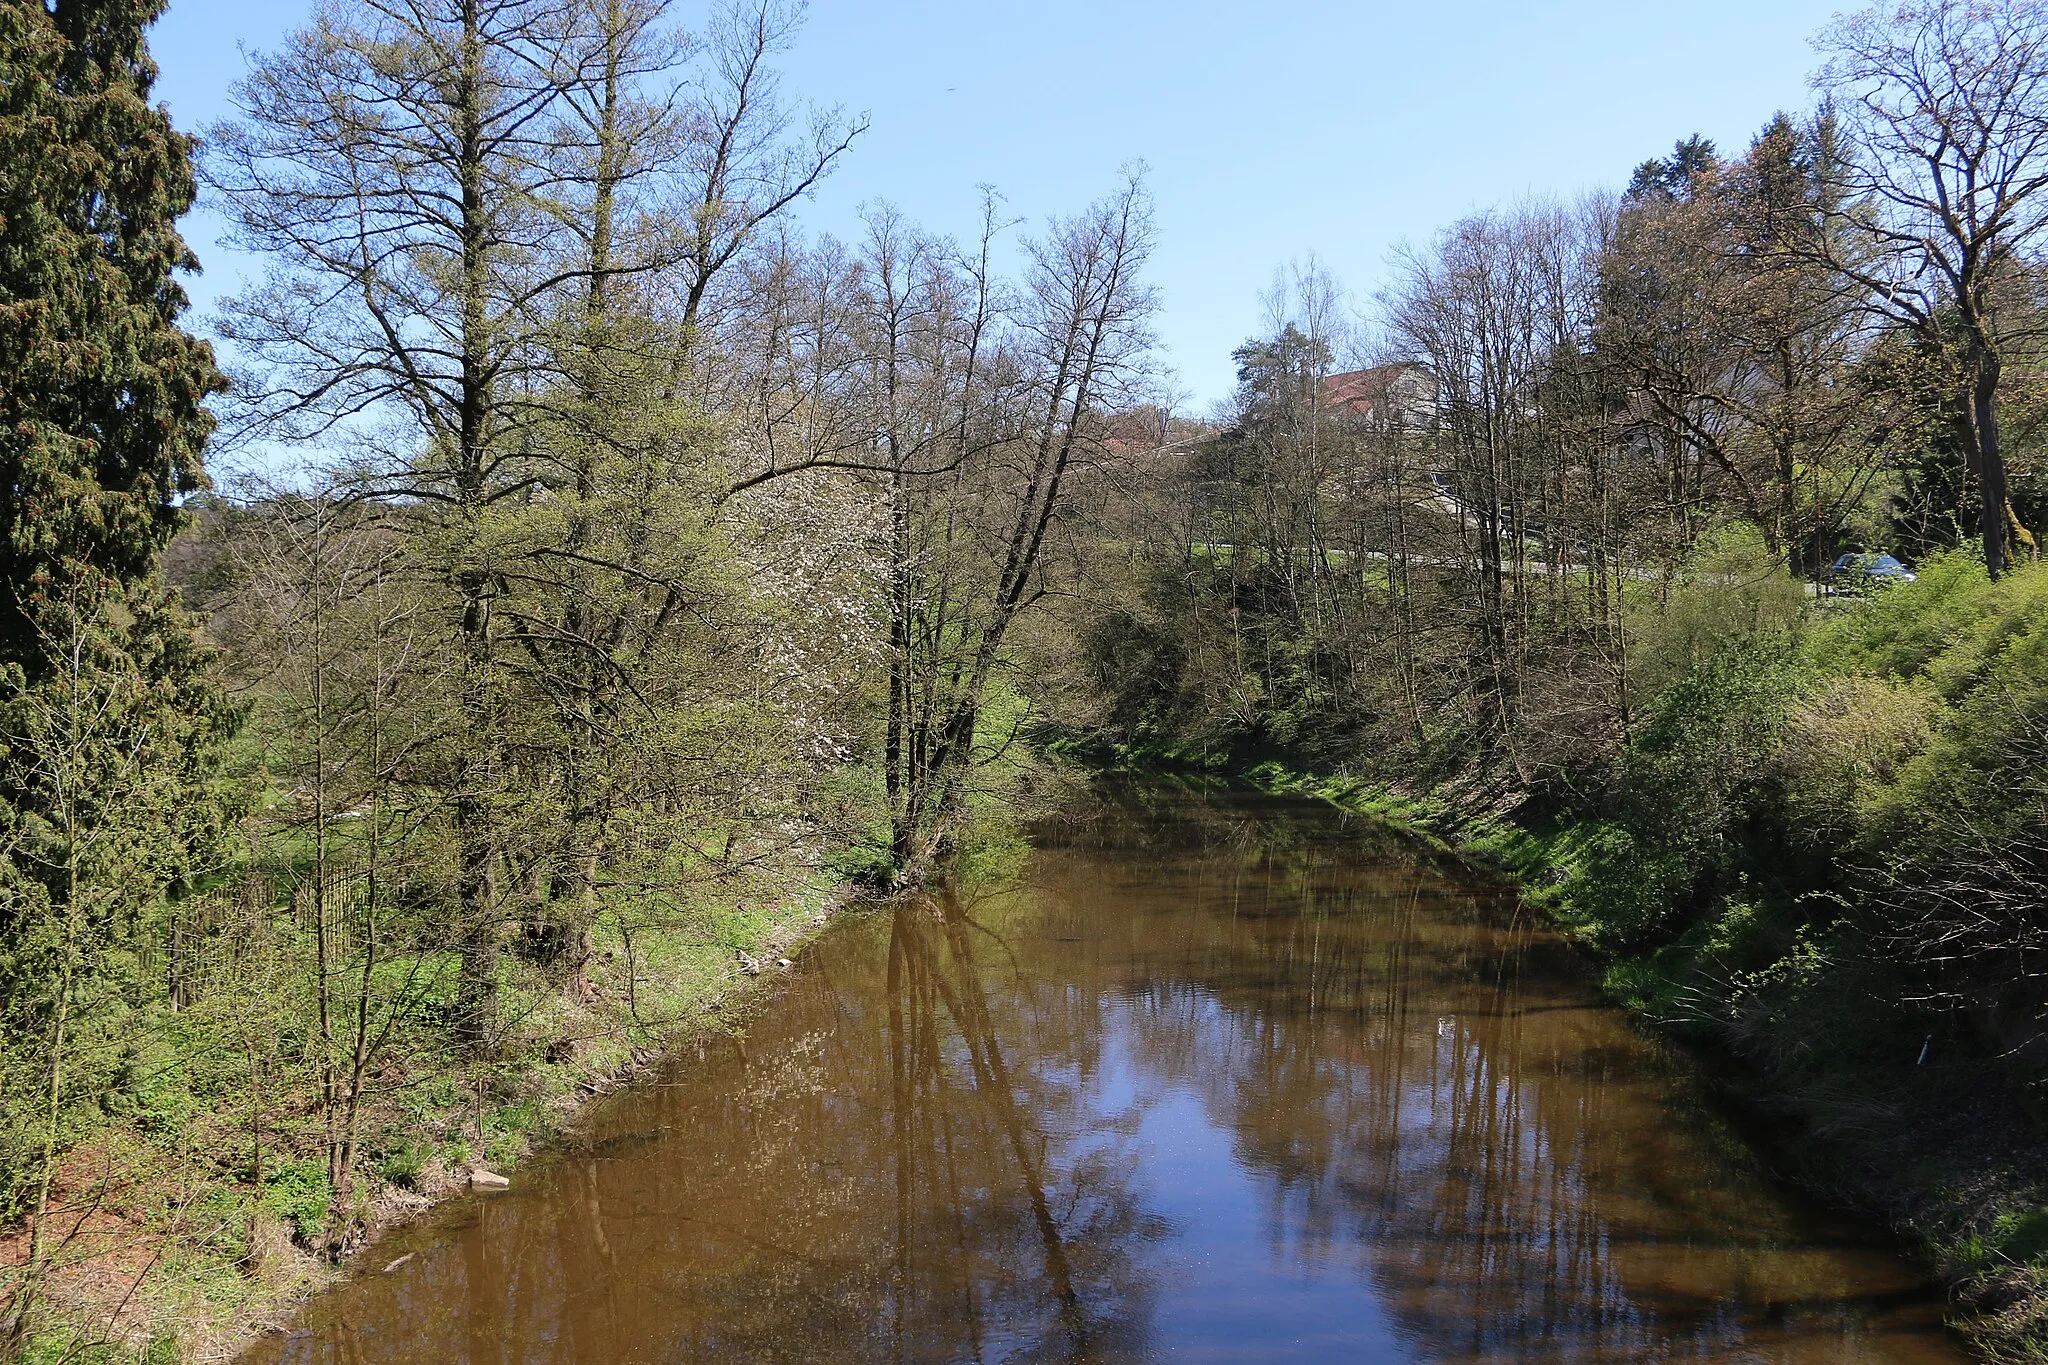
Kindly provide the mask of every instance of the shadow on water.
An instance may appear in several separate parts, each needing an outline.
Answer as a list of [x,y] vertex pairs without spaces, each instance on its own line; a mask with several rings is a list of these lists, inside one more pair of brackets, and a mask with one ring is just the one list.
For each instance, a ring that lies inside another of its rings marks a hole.
[[512,1193],[469,1203],[390,1241],[371,1262],[418,1252],[393,1274],[368,1274],[309,1305],[300,1327],[252,1350],[251,1362],[1415,1360],[1946,1361],[1960,1359],[1923,1275],[1866,1226],[1824,1218],[1773,1188],[1667,1055],[1601,1002],[1582,965],[1541,923],[1412,859],[1370,827],[1322,806],[1129,792],[1042,832],[1032,862],[1009,884],[857,915],[830,931],[740,1038],[712,1039],[600,1115],[591,1141],[522,1175]]

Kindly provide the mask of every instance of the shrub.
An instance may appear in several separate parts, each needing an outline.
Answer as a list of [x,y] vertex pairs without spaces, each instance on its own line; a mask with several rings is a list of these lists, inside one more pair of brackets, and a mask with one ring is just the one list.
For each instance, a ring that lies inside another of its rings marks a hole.
[[1574,884],[1564,896],[1568,911],[1613,947],[1632,948],[1658,941],[1697,918],[1720,887],[1734,884],[1744,863],[1770,854],[1765,829],[1778,811],[1774,766],[1800,676],[1786,644],[1740,636],[1656,696],[1622,758],[1623,787],[1609,820],[1598,827],[1571,859]]
[[2006,595],[1948,648],[1927,662],[1932,682],[1955,700],[1944,722],[1921,752],[1906,763],[1874,812],[1874,836],[1880,845],[1918,854],[1934,851],[1962,824],[1995,843],[2038,819],[2048,804],[2048,781],[2044,781],[2041,762],[2048,757],[2048,574],[2037,574],[2031,590]]
[[1801,843],[1834,847],[1852,842],[1867,824],[1873,806],[1906,763],[1929,746],[1941,717],[1941,703],[1925,686],[1859,675],[1826,679],[1802,695],[1790,712],[1777,763],[1789,826]]
[[1560,907],[1566,917],[1604,946],[1627,947],[1650,937],[1671,919],[1675,907],[1692,900],[1701,869],[1681,850],[1645,844],[1634,832],[1619,823],[1605,822],[1591,826],[1577,843],[1567,867],[1568,880]]
[[1922,672],[1933,658],[1989,612],[2001,593],[2037,571],[2018,571],[1998,586],[1990,582],[1980,558],[1969,552],[1956,551],[1930,557],[1917,568],[1917,582],[1897,584],[1815,627],[1807,643],[1808,656],[1823,670],[1838,674],[1860,673],[1878,677],[1909,678]]
[[1630,623],[1630,671],[1637,697],[1653,698],[1728,648],[1759,643],[1780,647],[1800,638],[1808,612],[1804,587],[1792,578],[1754,528],[1737,523],[1701,541],[1661,603],[1637,602]]
[[1727,646],[1663,693],[1650,706],[1625,755],[1623,767],[1631,825],[1669,844],[1719,843],[1736,822],[1760,808],[1771,781],[1772,763],[1782,741],[1800,677],[1789,651],[1766,642],[1748,640]]

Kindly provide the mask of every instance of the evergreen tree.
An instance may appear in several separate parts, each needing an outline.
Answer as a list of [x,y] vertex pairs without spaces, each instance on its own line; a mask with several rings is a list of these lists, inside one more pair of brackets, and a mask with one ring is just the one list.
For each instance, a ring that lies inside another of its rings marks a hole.
[[227,715],[188,620],[159,578],[158,556],[179,526],[178,495],[202,486],[201,452],[211,425],[202,400],[223,385],[208,347],[177,327],[187,300],[175,274],[195,263],[174,225],[195,197],[188,142],[147,98],[155,72],[143,39],[159,0],[12,0],[0,5],[0,1096],[0,1214],[31,1213],[30,1281],[14,1307],[32,1302],[51,1170],[77,1085],[66,1059],[121,936],[185,869],[208,810],[198,764]]
[[177,528],[175,496],[201,486],[201,450],[211,424],[200,403],[222,384],[208,348],[176,326],[187,301],[174,272],[196,264],[174,225],[194,200],[188,142],[147,99],[156,68],[147,56],[142,30],[162,6],[150,0],[44,4],[15,0],[0,8],[0,472],[0,660],[21,668],[31,684],[45,673],[37,621],[60,582],[102,581],[134,588],[153,580],[157,555]]
[[1701,177],[1718,170],[1720,162],[1714,142],[1696,134],[1675,143],[1672,155],[1664,159],[1652,158],[1637,165],[1624,196],[1630,201],[1653,200],[1668,202],[1690,198]]

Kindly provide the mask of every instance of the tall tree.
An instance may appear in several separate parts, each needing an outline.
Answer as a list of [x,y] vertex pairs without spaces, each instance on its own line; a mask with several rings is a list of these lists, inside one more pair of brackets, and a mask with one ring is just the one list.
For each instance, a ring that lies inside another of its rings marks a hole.
[[1994,576],[2005,570],[2015,526],[1999,423],[1999,382],[2016,335],[2014,309],[2003,305],[2024,257],[2048,226],[2048,5],[2039,0],[1891,0],[1837,20],[1819,40],[1829,60],[1815,81],[1837,104],[1851,154],[1839,159],[1831,209],[1802,240],[1802,251],[1826,262],[1863,291],[1866,306],[1955,357],[1952,404],[1980,504],[1979,527],[1987,566]]
[[837,110],[811,110],[805,132],[791,136],[792,113],[781,101],[773,59],[789,47],[802,20],[803,6],[790,0],[732,0],[713,14],[708,44],[709,67],[689,111],[691,130],[677,196],[681,219],[676,234],[682,325],[695,329],[721,275],[746,251],[763,228],[809,192],[868,127],[865,115],[848,120]]
[[[737,600],[701,572],[726,557],[708,552],[703,510],[725,486],[724,450],[697,408],[709,386],[685,384],[702,309],[758,234],[831,169],[861,126],[815,112],[805,133],[792,135],[769,62],[790,40],[800,13],[773,0],[737,0],[713,16],[708,37],[688,42],[669,25],[665,0],[579,0],[569,13],[579,78],[563,86],[560,217],[569,241],[567,260],[586,269],[589,289],[549,347],[562,379],[541,395],[545,415],[527,442],[547,501],[530,520],[517,577],[532,596],[508,607],[529,678],[556,718],[561,824],[549,901],[528,944],[562,966],[576,990],[584,984],[602,855],[617,843],[624,736],[646,730],[624,720],[622,707],[644,722],[659,684],[647,670],[674,670],[674,637],[711,618],[710,603]],[[722,652],[733,659],[746,651],[736,638]],[[645,835],[666,824],[640,820]]]
[[0,6],[0,1041],[11,1063],[0,1084],[11,1105],[29,1094],[40,1111],[32,1152],[0,1154],[0,1216],[30,1206],[29,1290],[16,1298],[16,1331],[34,1294],[54,1160],[72,1086],[65,1062],[81,1001],[102,974],[117,925],[183,871],[203,795],[195,779],[195,758],[226,718],[187,620],[158,576],[158,555],[179,526],[178,496],[202,485],[201,451],[212,425],[201,403],[222,384],[208,348],[177,326],[187,300],[176,276],[196,263],[174,226],[195,196],[187,142],[148,97],[155,73],[143,35],[160,4],[66,2]]
[[1838,274],[1788,248],[1814,236],[1830,201],[1835,120],[1825,116],[1804,130],[1782,114],[1765,127],[1742,160],[1694,169],[1673,192],[1635,190],[1622,201],[1613,248],[1603,254],[1600,352],[1630,390],[1636,430],[1679,463],[1694,466],[1690,482],[1739,508],[1795,572],[1815,572],[1843,517],[1865,490],[1876,465],[1868,432],[1882,408],[1858,372],[1870,331],[1867,317],[1843,291]]
[[972,357],[987,352],[982,332],[989,317],[988,235],[966,274],[969,302],[955,316],[967,320],[961,418],[933,428],[957,455],[936,480],[905,465],[911,448],[891,425],[878,426],[878,442],[891,453],[890,502],[897,527],[891,571],[907,588],[892,601],[892,696],[887,768],[896,856],[915,868],[929,861],[955,827],[977,763],[1013,738],[982,733],[995,682],[1011,661],[1006,642],[1018,619],[1050,591],[1046,568],[1073,510],[1074,488],[1115,458],[1106,415],[1128,405],[1143,378],[1155,297],[1140,277],[1152,245],[1150,199],[1134,174],[1118,192],[1070,218],[1055,219],[1045,239],[1028,244],[1028,264],[1007,356],[983,358],[998,400],[993,411],[975,412]]
[[[518,819],[533,806],[515,771],[540,746],[566,786],[567,836],[550,839],[559,883],[574,885],[587,924],[607,802],[601,778],[607,699],[631,691],[620,670],[684,604],[649,519],[598,520],[611,509],[671,504],[690,460],[682,369],[702,301],[759,228],[823,176],[853,134],[829,115],[815,119],[809,139],[788,139],[769,63],[796,19],[770,0],[735,5],[716,20],[701,82],[679,79],[690,48],[669,29],[659,0],[441,0],[395,7],[361,0],[329,7],[279,53],[260,59],[237,92],[242,119],[216,130],[207,164],[245,243],[272,256],[271,280],[231,306],[228,332],[261,369],[242,414],[251,433],[307,437],[345,432],[358,450],[385,441],[356,481],[355,495],[399,506],[445,590],[445,622],[462,677],[455,725],[463,737],[444,782],[461,863],[457,912],[466,931],[458,1015],[473,1047],[488,1043],[502,929],[546,892],[547,876],[508,877]],[[538,680],[545,695],[527,708],[513,690]]]
[[890,814],[892,859],[908,877],[926,872],[955,830],[987,760],[1014,740],[1014,723],[994,724],[990,704],[1014,676],[1013,628],[1054,589],[1050,567],[1070,560],[1081,486],[1105,480],[1122,457],[1110,420],[1144,390],[1152,296],[1140,277],[1151,243],[1148,199],[1135,176],[1120,191],[1027,244],[1025,276],[1013,287],[993,272],[998,202],[987,200],[980,239],[967,252],[922,234],[886,205],[868,214],[866,240],[852,252],[828,241],[806,260],[787,248],[749,269],[751,335],[733,338],[754,350],[750,471],[732,488],[734,506],[760,491],[849,486],[875,515],[885,702],[879,755]]
[[535,0],[434,0],[416,5],[348,4],[325,9],[279,53],[261,58],[235,92],[243,119],[214,129],[206,170],[226,201],[242,243],[272,256],[272,279],[230,305],[227,332],[266,373],[254,377],[241,416],[250,430],[313,437],[366,416],[404,416],[400,445],[366,471],[360,494],[401,498],[430,510],[457,669],[461,739],[445,782],[459,849],[458,901],[464,931],[458,1013],[472,1048],[482,1049],[492,1028],[502,907],[497,872],[507,798],[500,726],[500,576],[490,529],[495,507],[520,490],[507,465],[530,414],[519,398],[545,379],[537,347],[558,297],[586,283],[587,261],[555,262],[556,221],[542,207],[564,186],[553,119],[579,49],[552,5]]

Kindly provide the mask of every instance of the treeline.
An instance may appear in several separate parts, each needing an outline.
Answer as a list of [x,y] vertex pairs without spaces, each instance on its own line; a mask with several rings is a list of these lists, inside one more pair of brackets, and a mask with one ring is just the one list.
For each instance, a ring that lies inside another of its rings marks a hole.
[[179,218],[195,195],[194,147],[148,105],[147,6],[8,7],[0,57],[22,133],[7,144],[6,586],[1,644],[0,961],[0,1320],[8,1350],[101,1353],[204,1346],[234,1313],[308,1272],[284,1244],[338,1258],[409,1188],[509,1154],[561,1104],[686,1019],[848,878],[887,888],[923,878],[987,802],[1026,774],[1014,628],[1078,562],[1078,512],[1131,456],[1109,421],[1148,397],[1148,200],[1136,175],[1085,210],[1024,231],[991,194],[975,241],[942,241],[878,204],[851,241],[807,238],[793,213],[856,144],[865,121],[787,97],[774,69],[801,16],[781,0],[736,0],[685,30],[664,0],[328,5],[235,86],[236,117],[206,132],[195,176],[268,273],[217,320],[230,382],[181,324]]
[[[2048,6],[1916,0],[1840,19],[1822,35],[1818,110],[1773,118],[1735,155],[1694,137],[1637,169],[1624,194],[1477,213],[1399,257],[1361,340],[1335,283],[1311,267],[1276,286],[1270,331],[1239,350],[1239,391],[1210,436],[1153,456],[1136,513],[1104,552],[1093,601],[1068,615],[1082,685],[1053,710],[1133,758],[1329,774],[1344,791],[1392,789],[1437,827],[1493,845],[1611,957],[1615,988],[1655,1014],[1762,1058],[1775,1078],[1768,1102],[1835,1136],[1833,1181],[1851,1167],[1892,1172],[1856,1192],[1942,1239],[1958,1267],[2038,1279],[2039,1137],[2017,1098],[2048,1072],[2047,994],[2037,965],[2048,814],[2037,749],[2048,710],[2035,534],[2048,512],[2041,448],[2043,227],[2048,221]],[[1917,583],[1886,576],[1878,551],[1918,567]]]
[[[1316,270],[1277,290],[1227,413],[1194,423],[1155,405],[1143,184],[1021,234],[992,195],[973,241],[939,240],[880,204],[844,243],[800,231],[803,197],[855,153],[863,121],[789,99],[774,71],[799,16],[779,0],[737,0],[686,33],[662,0],[346,1],[252,64],[200,155],[148,103],[147,6],[8,7],[0,17],[0,404],[0,898],[0,1324],[7,1349],[102,1353],[200,1345],[237,1311],[355,1244],[404,1191],[508,1155],[583,1089],[683,1020],[847,879],[904,887],[938,869],[980,813],[1036,781],[1032,743],[1076,728],[1144,755],[1243,768],[1271,760],[1405,792],[1469,838],[1492,836],[1613,959],[1617,990],[1765,1059],[1836,1130],[2010,1138],[1993,1100],[2038,1074],[2041,667],[2040,251],[2048,197],[2048,6],[1917,0],[1841,20],[1824,35],[1823,103],[1728,156],[1695,137],[1639,168],[1623,195],[1475,215],[1400,258],[1366,337]],[[222,363],[182,329],[180,217],[202,182],[268,276],[221,311]],[[2024,1170],[1989,1203],[1904,1205],[1970,1265],[2018,1267],[2037,1251]],[[1919,582],[1816,594],[1843,552],[1887,550],[1920,568]]]

